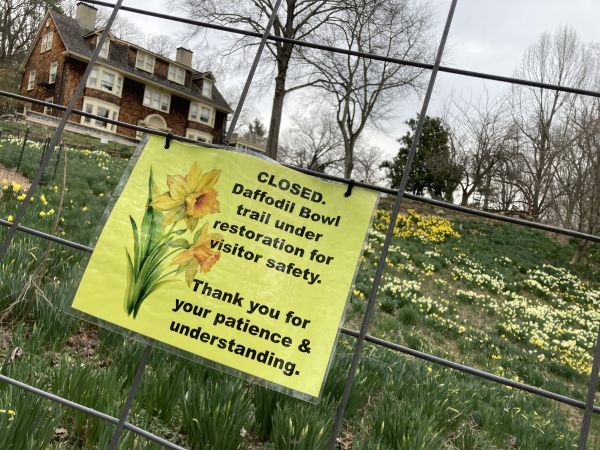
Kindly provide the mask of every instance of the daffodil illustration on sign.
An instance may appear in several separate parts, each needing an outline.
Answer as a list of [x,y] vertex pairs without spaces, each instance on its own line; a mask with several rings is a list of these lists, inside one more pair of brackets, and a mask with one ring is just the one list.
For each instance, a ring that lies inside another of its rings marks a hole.
[[179,175],[167,176],[168,191],[158,196],[152,203],[155,208],[165,213],[165,225],[184,220],[189,231],[194,231],[200,219],[209,214],[219,212],[218,192],[213,188],[218,180],[221,170],[213,170],[204,174],[195,162],[186,177]]
[[[136,317],[143,302],[151,294],[165,284],[176,280],[178,275],[184,271],[186,282],[190,285],[197,271],[208,272],[220,258],[220,252],[211,249],[210,242],[223,239],[219,234],[208,234],[208,221],[196,232],[191,241],[182,237],[187,231],[194,232],[200,219],[212,213],[219,212],[218,192],[214,188],[222,171],[216,169],[204,174],[195,162],[186,175],[168,175],[166,181],[168,190],[160,195],[160,188],[156,185],[151,169],[148,181],[148,194],[143,218],[140,227],[133,217],[129,216],[134,239],[133,251],[126,249],[128,264],[128,283],[125,299],[125,309],[128,315]],[[167,266],[178,265],[177,269],[166,271]],[[185,227],[180,229],[177,225],[181,221],[185,221]],[[168,259],[179,252],[169,263]]]

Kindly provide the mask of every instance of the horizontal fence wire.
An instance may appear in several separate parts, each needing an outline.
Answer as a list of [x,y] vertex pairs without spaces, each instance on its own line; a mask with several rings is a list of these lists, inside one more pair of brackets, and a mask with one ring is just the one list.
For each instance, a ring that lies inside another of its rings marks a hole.
[[[55,402],[62,405],[85,413],[115,425],[120,421],[117,418],[93,409],[51,393],[27,384],[4,375],[0,374],[0,381],[19,388],[34,394],[38,396]],[[137,434],[149,440],[157,443],[174,450],[185,450],[185,449],[148,431],[125,421],[124,428]]]
[[[499,376],[372,336],[367,334],[364,340],[376,345],[503,385],[524,391],[580,409],[587,409],[594,413],[600,413],[600,407],[592,405],[593,397],[585,402]],[[439,207],[489,219],[538,229],[594,242],[600,243],[600,237],[577,231],[548,225],[486,211],[479,210],[442,201],[404,193],[402,197]],[[600,98],[600,92],[558,85],[443,66],[436,68],[441,72],[482,79]],[[266,39],[273,42],[282,42],[309,48],[404,65],[425,70],[433,70],[435,65],[384,56],[275,36],[269,34]],[[121,6],[121,10],[240,35],[259,38],[264,37],[263,33],[256,32],[125,6]],[[5,376],[0,374],[0,380],[61,404],[84,412],[114,424],[118,424],[118,419],[108,415]],[[82,111],[72,110],[73,114],[90,118],[137,131],[164,137],[170,136],[179,141],[198,144],[196,140],[165,132],[102,117]],[[15,230],[52,241],[70,248],[88,253],[94,252],[92,247],[58,237],[48,233],[18,224]],[[347,183],[351,182],[357,186],[387,194],[398,194],[397,190],[343,178],[293,166],[285,166],[310,175],[329,180]],[[45,106],[65,112],[68,107],[0,90],[0,96]],[[182,448],[132,424],[124,423],[125,428],[169,448],[182,450]],[[118,4],[94,0],[88,0],[87,3],[114,8]],[[355,338],[359,337],[359,332],[341,327],[341,333]],[[0,219],[0,225],[7,227],[14,226],[11,222]],[[229,148],[222,145],[208,144],[202,146],[213,148]]]
[[[518,225],[525,226],[589,241],[600,243],[600,236],[560,227],[540,223],[458,205],[448,202],[428,198],[404,192],[403,197],[416,201],[467,214]],[[73,114],[90,118],[148,134],[164,137],[170,136],[174,140],[188,143],[199,144],[197,140],[162,131],[107,118],[78,110],[72,110]],[[356,186],[386,194],[397,195],[397,190],[382,186],[366,183],[287,164],[282,165],[303,173],[324,179],[345,183],[351,182]],[[0,90],[0,97],[4,96],[64,111],[65,106]],[[203,147],[222,149],[228,149],[232,148],[224,145],[201,143]]]
[[[580,409],[585,409],[585,402],[556,393],[499,376],[437,356],[409,348],[405,346],[369,335],[364,339],[368,342],[442,366],[456,370],[517,389],[542,396]],[[52,241],[62,245],[88,253],[93,253],[94,248],[71,241],[31,228],[19,224],[18,230],[28,234]],[[342,327],[341,332],[349,336],[355,337],[359,336],[357,331]],[[10,222],[0,219],[0,225],[11,226]],[[593,406],[593,413],[600,413],[600,406]]]
[[[600,98],[600,92],[536,81],[479,72],[444,66],[440,66],[438,71],[452,74],[506,83],[552,90]],[[433,70],[433,64],[394,58],[381,55],[303,41],[295,39],[269,35],[267,39],[271,41],[292,44],[296,46],[310,48],[380,61],[394,63],[427,70]],[[186,18],[122,5],[121,10],[134,13],[211,29],[252,37],[261,38],[263,33]],[[113,8],[116,4],[97,0],[86,0],[87,3]]]

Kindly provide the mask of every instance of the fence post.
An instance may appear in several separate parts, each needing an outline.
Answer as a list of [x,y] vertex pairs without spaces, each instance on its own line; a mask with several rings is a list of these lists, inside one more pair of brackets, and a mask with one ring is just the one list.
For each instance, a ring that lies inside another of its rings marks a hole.
[[21,150],[18,162],[16,169],[16,171],[19,171],[22,160],[25,147],[27,142],[29,131],[29,126],[27,126],[25,133]]
[[152,347],[147,345],[141,358],[134,378],[123,408],[120,415],[118,423],[110,442],[109,450],[116,450],[123,430],[126,419],[130,411],[133,401],[138,389],[150,355]]
[[[46,152],[50,150],[49,149],[50,137],[47,137],[44,142],[44,146],[42,152],[41,158],[38,167],[42,166]],[[44,185],[45,170],[43,171],[40,183]]]
[[424,124],[430,100],[438,73],[456,6],[458,0],[452,0],[441,39],[438,48],[434,65],[431,70],[431,74],[412,142],[403,171],[402,177],[396,194],[396,198],[382,249],[379,256],[376,272],[371,287],[366,308],[361,325],[359,335],[356,341],[353,355],[342,397],[338,406],[330,439],[327,449],[333,450],[336,445],[338,436],[341,430],[346,408],[356,375],[369,325],[375,305],[376,297],[384,270],[386,266],[386,259],[394,233],[396,223],[414,159]]
[[62,154],[64,150],[64,141],[61,141],[58,154],[56,160],[53,173],[53,178],[52,176],[53,183],[56,179],[56,177],[58,165]]

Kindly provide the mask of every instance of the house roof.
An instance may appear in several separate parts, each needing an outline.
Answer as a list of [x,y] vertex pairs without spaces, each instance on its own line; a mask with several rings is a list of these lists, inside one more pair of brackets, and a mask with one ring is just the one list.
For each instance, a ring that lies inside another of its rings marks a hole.
[[[213,85],[212,98],[203,97],[201,87],[192,82],[191,86],[185,86],[170,81],[129,65],[128,58],[128,50],[120,46],[112,46],[109,55],[110,59],[98,58],[98,62],[115,68],[123,73],[133,75],[137,78],[145,79],[182,95],[212,105],[225,112],[232,112],[232,110],[217,88]],[[77,55],[86,59],[90,59],[94,49],[84,38],[94,32],[94,30],[85,29],[74,19],[50,10],[48,14],[52,16],[67,52]],[[188,68],[192,73],[192,81],[205,78],[214,81],[214,76],[209,72],[201,72]],[[126,41],[117,40],[137,48],[143,48]],[[160,56],[161,59],[181,65],[175,61]]]

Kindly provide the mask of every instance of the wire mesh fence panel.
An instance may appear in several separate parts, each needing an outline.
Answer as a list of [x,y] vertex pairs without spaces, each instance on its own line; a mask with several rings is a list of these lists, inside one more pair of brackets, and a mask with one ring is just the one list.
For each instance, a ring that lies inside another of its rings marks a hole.
[[[561,269],[547,265],[535,269],[522,264],[520,272],[511,268],[513,260],[525,261],[530,248],[521,235],[513,246],[522,246],[508,255],[505,243],[490,242],[476,249],[479,235],[492,239],[499,226],[522,227],[538,234],[529,236],[539,261],[553,246],[543,232],[599,244],[599,236],[406,193],[411,168],[438,72],[595,97],[600,93],[586,89],[446,67],[440,63],[457,1],[452,0],[434,63],[423,63],[275,36],[269,32],[281,0],[271,13],[268,27],[260,33],[99,1],[88,3],[115,8],[99,40],[106,39],[119,10],[262,39],[243,92],[250,87],[266,43],[276,42],[428,70],[430,79],[398,190],[298,168],[301,172],[393,195],[393,206],[378,212],[367,250],[374,263],[358,278],[350,308],[359,329],[341,328],[340,348],[325,388],[328,395],[312,410],[297,408],[294,404],[258,386],[251,391],[237,381],[225,384],[222,376],[181,361],[181,373],[174,374],[171,366],[160,363],[175,356],[159,356],[137,343],[128,348],[126,339],[114,332],[98,331],[118,352],[104,356],[120,369],[114,372],[103,366],[92,376],[65,358],[54,357],[55,370],[80,381],[80,390],[65,386],[59,377],[45,376],[51,392],[37,388],[28,382],[39,368],[32,359],[28,370],[18,359],[28,357],[18,344],[28,338],[39,350],[48,339],[56,349],[65,336],[56,330],[67,323],[70,347],[90,359],[106,350],[95,347],[101,340],[70,318],[63,323],[53,302],[66,303],[75,284],[70,264],[77,265],[94,249],[86,245],[127,162],[81,142],[62,141],[66,117],[50,137],[28,128],[4,126],[0,133],[0,207],[9,201],[21,202],[18,211],[0,219],[2,285],[0,289],[0,325],[12,314],[38,318],[41,324],[27,332],[21,325],[10,331],[13,348],[0,380],[12,389],[3,397],[21,406],[24,399],[15,394],[17,388],[72,409],[74,428],[103,447],[117,448],[124,430],[168,448],[184,448],[187,436],[208,446],[207,435],[223,448],[236,448],[252,408],[256,422],[255,435],[284,449],[297,434],[301,437],[300,448],[408,448],[441,448],[452,423],[452,443],[460,448],[481,448],[498,444],[499,437],[482,433],[483,427],[496,427],[498,434],[525,436],[519,445],[541,448],[569,448],[577,440],[579,450],[587,447],[593,413],[600,412],[594,401],[600,366],[599,324],[596,316],[588,313],[596,295],[585,283]],[[1,90],[0,96],[54,108],[56,114],[74,114],[137,131],[191,143],[195,140],[74,109],[100,49],[100,44],[91,58],[78,91],[67,107]],[[77,161],[74,178],[90,191],[91,197],[69,198],[60,220],[54,221],[47,208],[36,209],[35,196],[47,202],[45,189],[51,185],[63,207],[65,190],[59,195],[61,177],[69,159]],[[405,234],[398,236],[398,223],[423,224],[435,216],[436,240],[443,228],[456,246],[440,252],[422,245],[426,231],[419,230],[420,243]],[[384,338],[369,333],[370,319],[378,310],[390,314],[412,331],[399,335],[383,320],[372,328]],[[343,427],[347,413],[356,419],[369,410],[368,429],[372,431],[371,441]],[[166,430],[173,443],[159,436],[151,417],[159,417],[168,428],[183,410],[181,429]],[[116,405],[95,389],[99,383],[110,383],[120,399]],[[572,407],[571,421],[581,426],[567,427],[553,403]],[[487,355],[492,362],[457,361],[455,357],[473,351]],[[451,335],[460,349],[440,355],[438,351]],[[60,442],[62,429],[56,420],[44,432]],[[477,386],[480,398],[462,396],[470,382]],[[51,290],[43,292],[38,285],[51,276],[48,266],[53,266]],[[509,289],[510,282],[527,285],[526,296]],[[442,342],[430,343],[421,337],[429,329]],[[117,426],[103,428],[91,423],[89,416]],[[462,282],[471,289],[449,288],[448,279]],[[234,412],[228,417],[218,415],[221,402]],[[442,222],[450,211],[459,230]],[[519,377],[519,364],[538,368]],[[120,445],[134,445],[136,438],[127,433]],[[518,427],[542,429],[536,438]],[[487,314],[498,322],[492,330],[490,323],[480,319]],[[498,270],[486,266],[486,257],[492,255]],[[243,95],[234,114],[237,121],[245,100]],[[40,217],[48,217],[48,223],[27,226]],[[472,216],[487,220],[476,225],[466,219]],[[573,319],[566,334],[559,323]],[[397,353],[419,360],[413,366]],[[540,326],[552,342],[542,343]],[[498,305],[492,296],[503,296],[506,303]],[[235,128],[235,121],[226,132],[229,141]],[[70,232],[70,221],[84,224]],[[237,436],[232,440],[221,432],[222,428]],[[415,211],[420,206],[429,208],[428,215]],[[566,305],[562,293],[569,292],[571,304]],[[133,419],[143,427],[126,421],[131,409]],[[162,386],[159,380],[169,380],[169,386]],[[379,393],[376,402],[370,396],[375,391]],[[477,414],[463,413],[475,407]],[[558,385],[568,379],[570,386]]]

